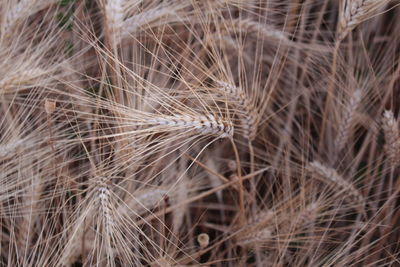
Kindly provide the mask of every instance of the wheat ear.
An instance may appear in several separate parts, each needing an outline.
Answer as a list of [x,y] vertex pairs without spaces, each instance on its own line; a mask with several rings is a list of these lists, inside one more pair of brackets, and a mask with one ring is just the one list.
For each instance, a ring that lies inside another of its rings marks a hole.
[[[37,216],[38,208],[38,204],[40,200],[41,193],[43,192],[43,184],[41,183],[39,175],[38,175],[29,172],[25,174],[30,178],[29,183],[26,187],[26,193],[23,198],[24,202],[24,207],[21,226],[18,239],[20,248],[22,253],[27,248],[29,248],[31,242],[34,235],[35,221],[35,217]],[[33,175],[30,177],[28,176]]]
[[276,214],[273,211],[269,210],[260,212],[257,216],[253,217],[248,220],[248,226],[243,229],[239,230],[239,231],[236,237],[237,244],[243,246],[255,243],[266,241],[270,239],[275,228],[275,225],[272,220]]
[[244,112],[239,114],[240,118],[240,122],[244,131],[244,136],[250,141],[254,140],[257,132],[257,125],[258,113],[253,103],[249,99],[248,97],[242,89],[230,84],[225,82],[219,81],[217,85],[220,91],[224,92],[235,104],[237,106]]
[[373,16],[375,12],[384,6],[392,0],[345,0],[343,4],[343,8],[340,14],[339,29],[339,36],[338,34],[339,41],[343,40],[353,29],[364,21]]
[[136,33],[143,27],[151,27],[151,23],[163,17],[163,16],[174,15],[175,12],[169,7],[165,7],[167,8],[156,8],[144,11],[138,14],[132,16],[125,20],[123,29],[122,34],[123,38]]
[[386,110],[384,113],[383,117],[382,122],[385,138],[385,148],[387,152],[389,158],[393,166],[397,166],[400,162],[400,135],[399,133],[397,120],[394,117],[394,115],[392,111]]
[[120,42],[121,38],[121,31],[123,27],[124,19],[124,11],[123,6],[124,0],[108,0],[105,6],[105,13],[106,25],[110,35],[111,35],[113,40],[114,44],[118,44]]
[[105,182],[101,182],[97,188],[97,190],[100,208],[104,223],[105,230],[107,235],[109,235],[112,233],[112,229],[115,225],[113,217],[111,199],[111,193]]
[[153,209],[168,193],[167,189],[158,188],[156,189],[146,189],[135,192],[132,198],[126,204],[122,205],[118,208],[118,214],[124,214],[129,216],[132,214],[135,216],[146,211]]
[[221,138],[231,138],[233,135],[233,128],[231,124],[225,121],[223,121],[210,114],[206,116],[195,116],[183,115],[165,116],[149,120],[149,121],[157,124],[179,129],[180,128],[186,128],[193,129],[200,133],[204,135],[216,135]]
[[[173,191],[172,201],[172,205],[178,205],[184,201],[189,198],[189,193],[193,187],[189,177],[187,174],[186,169],[188,164],[188,160],[182,157],[179,161],[178,169],[179,173],[182,173],[179,180],[178,184],[173,186],[173,188],[169,191]],[[184,223],[185,215],[188,210],[188,205],[183,205],[178,209],[174,210],[172,214],[173,215],[172,224],[173,229],[177,234]]]
[[332,168],[326,166],[317,161],[312,161],[306,168],[313,174],[317,175],[325,181],[338,189],[347,193],[350,199],[358,204],[358,207],[363,208],[365,203],[364,197],[362,195],[352,184],[347,181]]
[[357,109],[360,103],[362,95],[362,93],[360,89],[356,89],[351,97],[349,102],[346,107],[344,112],[340,123],[338,133],[335,142],[338,151],[341,151],[343,149],[347,142],[349,137],[352,124]]
[[253,21],[249,19],[235,19],[228,22],[227,22],[229,27],[233,28],[231,29],[236,29],[240,31],[244,31],[247,33],[251,33],[260,34],[262,38],[263,37],[265,38],[279,40],[283,42],[288,42],[289,40],[287,36],[281,31],[255,21]]
[[244,246],[254,244],[258,244],[271,240],[272,234],[273,236],[274,227],[269,227],[263,229],[259,231],[250,232],[245,235],[242,235],[237,238],[237,244],[240,246]]
[[4,90],[4,93],[9,93],[9,90],[12,93],[16,93],[10,90],[14,88],[21,87],[23,88],[41,77],[46,74],[46,71],[40,68],[33,68],[35,69],[25,70],[21,71],[14,74],[1,80],[0,81],[0,91]]
[[102,220],[104,229],[104,234],[101,238],[105,241],[106,249],[106,253],[110,266],[115,266],[114,263],[115,259],[114,252],[112,245],[113,235],[113,230],[117,226],[114,220],[113,207],[111,201],[111,194],[110,190],[107,185],[104,177],[102,177],[97,188],[97,194],[99,202],[100,210],[102,216]]
[[15,22],[22,18],[26,17],[26,12],[28,9],[30,4],[36,1],[28,0],[21,0],[13,7],[11,7],[7,13],[6,20],[4,24],[4,29],[6,33],[12,26]]
[[187,21],[193,22],[193,18],[188,14],[190,13],[185,13],[185,16],[180,16],[178,13],[188,7],[188,4],[184,2],[180,2],[179,4],[175,5],[169,5],[167,6],[162,4],[154,8],[148,9],[134,15],[124,20],[122,29],[121,30],[121,40],[126,38],[130,36],[134,36],[143,31],[151,28],[173,23],[183,23]]
[[297,219],[290,222],[288,222],[292,224],[291,227],[295,232],[298,230],[303,228],[307,226],[312,222],[314,222],[318,215],[318,211],[320,207],[320,206],[318,202],[314,202],[312,203],[307,205],[304,209],[300,210],[297,216]]
[[25,139],[21,139],[9,143],[7,144],[0,144],[0,159],[2,159],[14,156],[18,151],[22,151],[29,147],[33,145],[34,144],[29,142]]

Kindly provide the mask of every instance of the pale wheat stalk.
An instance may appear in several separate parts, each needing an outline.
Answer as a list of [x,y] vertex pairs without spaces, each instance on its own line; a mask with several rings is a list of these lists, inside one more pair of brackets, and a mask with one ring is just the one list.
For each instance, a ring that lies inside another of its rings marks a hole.
[[383,115],[382,124],[383,129],[385,137],[385,148],[388,155],[388,157],[390,161],[393,166],[397,166],[400,162],[400,137],[397,120],[394,117],[394,115],[392,111],[386,110]]
[[312,161],[307,167],[308,171],[313,174],[316,175],[324,181],[330,184],[340,192],[347,192],[348,196],[352,201],[356,202],[358,210],[364,208],[365,202],[364,198],[359,190],[355,188],[353,184],[347,181],[332,168],[328,167],[317,161]]
[[[221,81],[218,81],[217,84],[219,90],[228,96],[235,106],[240,107],[239,112],[240,122],[242,126],[244,132],[243,134],[248,140],[253,141],[255,138],[257,132],[258,122],[258,112],[256,107],[242,89],[235,86],[229,83]],[[241,113],[240,110],[244,110]]]
[[375,15],[376,11],[377,11],[389,3],[392,0],[344,0],[343,8],[340,14],[339,25],[339,33],[338,37],[339,41],[343,40],[353,29],[364,21]]
[[356,89],[353,93],[348,104],[346,106],[339,124],[339,130],[338,130],[335,142],[337,150],[337,151],[341,151],[343,149],[347,142],[349,138],[350,134],[350,130],[351,130],[357,108],[358,108],[361,101],[362,93],[360,89]]

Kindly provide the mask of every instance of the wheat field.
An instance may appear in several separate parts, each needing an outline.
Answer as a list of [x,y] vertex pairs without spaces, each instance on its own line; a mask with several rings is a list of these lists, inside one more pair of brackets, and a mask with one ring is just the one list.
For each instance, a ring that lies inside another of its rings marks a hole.
[[152,267],[193,266],[283,266],[400,266],[400,57],[400,1],[396,0],[0,0],[0,266],[147,266]]

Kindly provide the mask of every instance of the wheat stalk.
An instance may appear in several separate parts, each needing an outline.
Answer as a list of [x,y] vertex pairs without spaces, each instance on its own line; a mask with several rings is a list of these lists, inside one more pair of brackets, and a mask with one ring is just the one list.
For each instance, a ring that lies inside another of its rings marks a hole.
[[339,33],[338,37],[339,41],[343,40],[353,29],[364,21],[373,16],[375,12],[390,2],[392,0],[345,0],[343,4],[343,8],[340,14],[339,29]]
[[386,110],[383,115],[382,123],[383,131],[384,129],[385,141],[385,148],[387,152],[389,160],[390,160],[393,166],[397,166],[400,162],[400,137],[397,120],[394,117],[394,115],[392,111]]
[[350,132],[356,111],[360,103],[362,95],[362,93],[360,89],[356,89],[353,93],[348,104],[346,105],[345,110],[341,119],[339,127],[338,133],[335,140],[336,148],[340,151],[343,149],[347,142],[350,134]]

